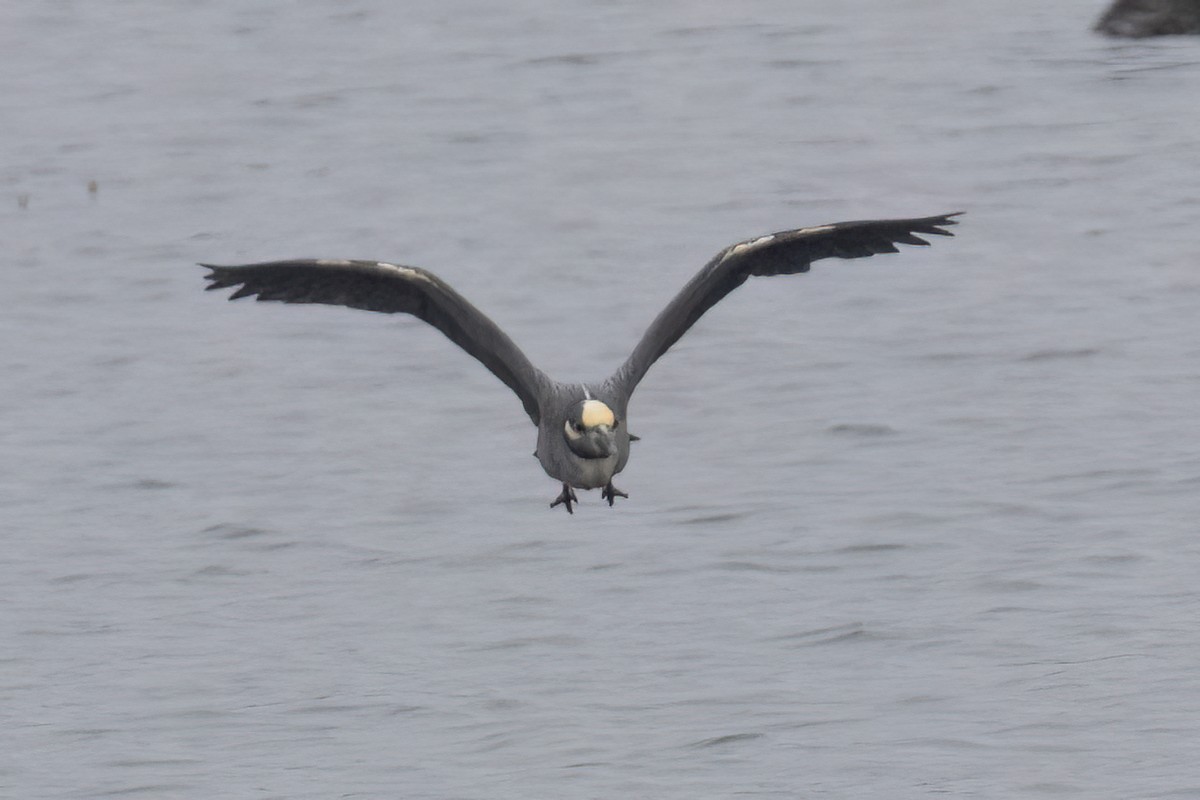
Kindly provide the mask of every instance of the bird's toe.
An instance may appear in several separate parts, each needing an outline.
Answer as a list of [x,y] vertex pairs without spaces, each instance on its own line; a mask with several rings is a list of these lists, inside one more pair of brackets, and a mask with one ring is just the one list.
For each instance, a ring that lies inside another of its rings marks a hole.
[[578,500],[570,484],[564,483],[562,490],[556,499],[550,505],[550,509],[563,504],[569,514],[573,514],[573,503],[577,503]]
[[604,488],[602,491],[602,498],[607,500],[609,507],[613,506],[616,497],[628,498],[629,495],[615,487],[610,481]]

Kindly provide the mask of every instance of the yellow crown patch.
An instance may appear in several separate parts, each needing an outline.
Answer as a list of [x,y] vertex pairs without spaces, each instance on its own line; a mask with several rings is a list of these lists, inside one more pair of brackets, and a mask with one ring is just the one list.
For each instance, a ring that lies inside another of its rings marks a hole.
[[596,400],[586,400],[583,404],[581,420],[585,427],[590,428],[603,424],[612,427],[615,421],[615,416],[612,410],[603,402]]

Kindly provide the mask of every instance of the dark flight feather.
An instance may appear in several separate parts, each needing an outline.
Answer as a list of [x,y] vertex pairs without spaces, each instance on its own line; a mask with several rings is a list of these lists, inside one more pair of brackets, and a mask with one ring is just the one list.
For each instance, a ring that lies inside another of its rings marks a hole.
[[539,397],[549,380],[495,323],[435,275],[419,268],[369,261],[315,260],[292,260],[233,266],[200,265],[210,270],[208,290],[238,287],[229,300],[255,295],[258,301],[328,304],[385,313],[407,313],[429,323],[478,360],[518,395],[533,424],[538,425],[540,417]]
[[857,258],[898,251],[896,244],[928,246],[929,242],[915,234],[952,236],[944,227],[955,224],[958,213],[913,219],[852,221],[780,232],[733,245],[721,251],[676,295],[651,324],[627,360],[610,381],[628,397],[650,367],[709,309],[752,276],[770,276],[808,272],[811,262],[826,258]]

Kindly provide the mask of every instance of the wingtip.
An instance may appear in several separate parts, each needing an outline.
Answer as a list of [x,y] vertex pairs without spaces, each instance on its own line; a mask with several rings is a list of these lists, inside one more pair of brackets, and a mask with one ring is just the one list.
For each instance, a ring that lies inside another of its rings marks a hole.
[[921,233],[945,236],[954,236],[953,232],[944,230],[942,226],[949,226],[956,225],[960,222],[955,218],[963,215],[967,212],[961,211],[957,211],[921,220],[927,227],[919,229]]
[[223,289],[235,286],[242,282],[235,280],[231,281],[226,271],[230,268],[226,266],[197,262],[197,266],[209,270],[208,274],[203,276],[203,280],[209,281],[204,287],[206,291],[211,291]]
[[197,266],[208,270],[207,274],[203,276],[203,280],[208,281],[208,284],[204,287],[206,291],[212,291],[223,287],[219,282],[218,267],[215,265],[197,262]]

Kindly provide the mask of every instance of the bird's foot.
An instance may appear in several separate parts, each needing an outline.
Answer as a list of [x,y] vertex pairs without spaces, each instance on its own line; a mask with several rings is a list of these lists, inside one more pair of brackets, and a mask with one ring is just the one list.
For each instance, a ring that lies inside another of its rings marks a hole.
[[563,504],[569,514],[573,514],[572,504],[579,502],[571,486],[567,483],[563,483],[562,491],[556,499],[550,504],[550,509]]
[[602,499],[606,499],[610,507],[613,506],[616,497],[629,498],[628,494],[616,488],[611,481],[602,489]]

